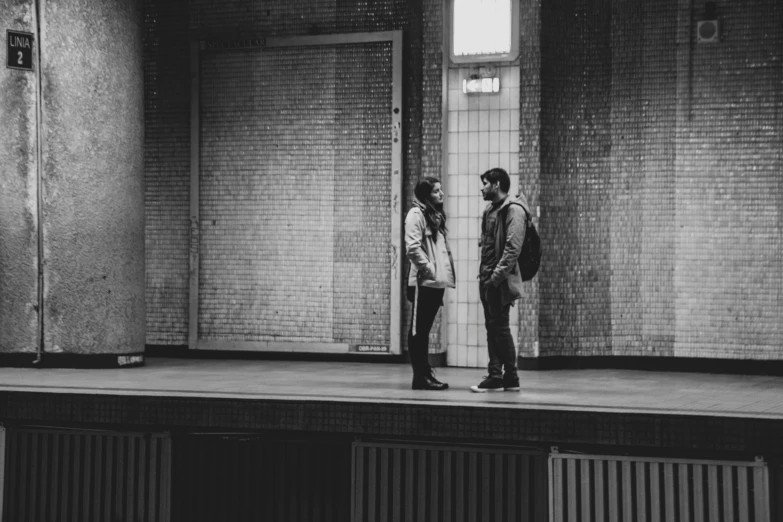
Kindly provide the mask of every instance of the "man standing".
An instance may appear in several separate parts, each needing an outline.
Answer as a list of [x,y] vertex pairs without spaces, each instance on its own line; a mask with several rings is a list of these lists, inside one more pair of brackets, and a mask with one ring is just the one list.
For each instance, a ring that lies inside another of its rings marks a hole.
[[483,213],[480,245],[481,253],[479,280],[480,284],[480,295],[484,312],[489,355],[488,374],[480,384],[470,387],[473,392],[519,391],[519,380],[517,372],[517,355],[509,324],[510,309],[516,299],[520,298],[522,290],[522,281],[517,262],[524,241],[526,230],[526,202],[522,196],[514,198],[508,195],[510,180],[508,173],[502,168],[493,168],[481,175],[483,199],[489,202]]

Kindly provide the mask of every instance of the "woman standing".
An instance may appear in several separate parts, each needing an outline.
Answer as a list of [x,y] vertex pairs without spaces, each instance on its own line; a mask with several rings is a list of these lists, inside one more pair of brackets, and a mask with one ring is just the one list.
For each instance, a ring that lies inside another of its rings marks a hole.
[[408,281],[407,298],[413,304],[411,326],[408,336],[408,349],[413,372],[412,388],[418,390],[446,390],[448,385],[437,380],[428,361],[429,334],[436,315],[443,302],[445,288],[455,288],[455,271],[447,238],[446,217],[443,207],[444,194],[439,179],[431,177],[424,177],[419,181],[414,190],[415,200],[405,219],[405,240],[407,256],[411,263]]

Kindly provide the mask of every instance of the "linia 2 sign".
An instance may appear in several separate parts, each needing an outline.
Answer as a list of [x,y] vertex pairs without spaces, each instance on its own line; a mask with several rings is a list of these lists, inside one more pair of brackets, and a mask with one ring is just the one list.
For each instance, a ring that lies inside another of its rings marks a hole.
[[30,33],[7,30],[7,68],[26,70],[32,71],[33,33]]

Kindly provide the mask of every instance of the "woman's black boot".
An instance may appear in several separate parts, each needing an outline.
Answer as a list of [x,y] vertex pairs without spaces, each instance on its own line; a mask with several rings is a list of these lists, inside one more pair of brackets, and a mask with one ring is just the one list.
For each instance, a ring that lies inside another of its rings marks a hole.
[[426,390],[439,391],[448,389],[448,384],[438,381],[431,372],[423,375],[415,375],[413,379],[412,389],[417,390]]

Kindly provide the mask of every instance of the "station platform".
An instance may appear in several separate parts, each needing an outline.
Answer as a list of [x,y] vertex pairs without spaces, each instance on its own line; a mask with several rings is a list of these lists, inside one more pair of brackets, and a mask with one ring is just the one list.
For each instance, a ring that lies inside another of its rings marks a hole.
[[96,370],[0,368],[0,420],[16,424],[107,427],[141,430],[286,431],[352,434],[359,436],[416,438],[511,443],[598,445],[620,446],[644,451],[664,448],[686,452],[730,452],[783,454],[783,377],[620,370],[559,370],[521,373],[521,392],[475,394],[468,389],[483,377],[482,369],[438,368],[437,377],[451,386],[444,392],[411,391],[411,369],[405,364],[335,362],[150,358],[144,368]]
[[679,415],[773,419],[783,420],[783,377],[623,370],[559,370],[520,373],[521,392],[472,393],[469,388],[480,381],[485,373],[482,369],[436,368],[437,378],[450,384],[450,389],[442,392],[411,390],[411,369],[405,364],[291,361],[226,360],[148,358],[146,366],[128,369],[32,369],[0,368],[0,392],[33,392],[49,394],[94,394],[108,396],[230,399],[403,404],[495,408],[539,411],[544,410]]
[[174,358],[149,358],[143,367],[120,369],[0,369],[0,443],[5,446],[5,501],[8,520],[143,520],[152,522],[273,521],[484,520],[495,522],[602,520],[736,520],[783,522],[783,377],[627,370],[556,370],[521,373],[521,391],[475,394],[468,389],[482,378],[482,369],[441,368],[436,375],[452,387],[444,392],[411,391],[411,370],[406,364],[386,363]]

